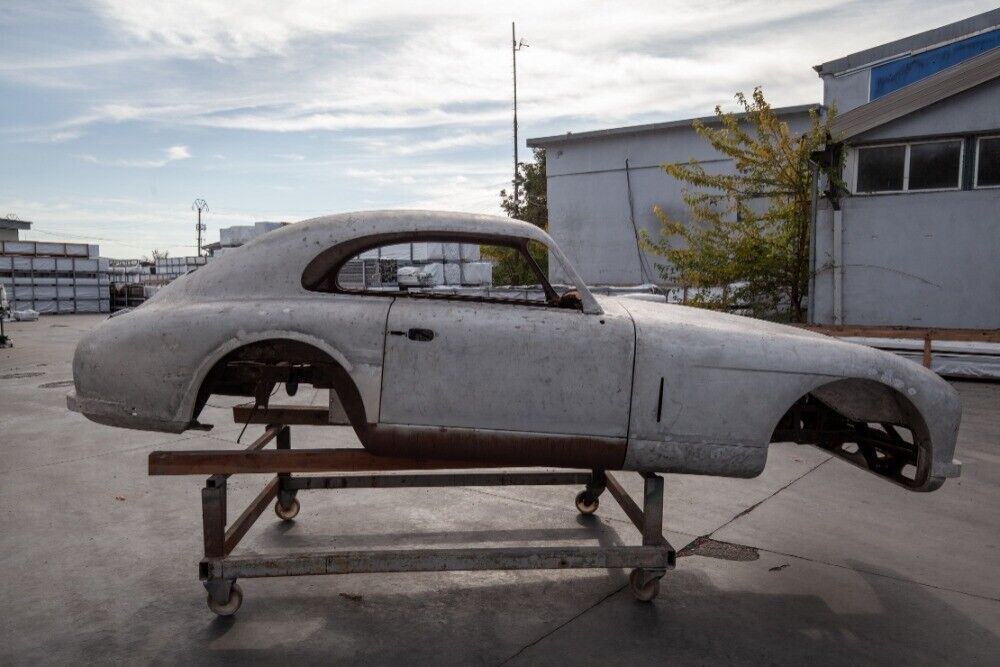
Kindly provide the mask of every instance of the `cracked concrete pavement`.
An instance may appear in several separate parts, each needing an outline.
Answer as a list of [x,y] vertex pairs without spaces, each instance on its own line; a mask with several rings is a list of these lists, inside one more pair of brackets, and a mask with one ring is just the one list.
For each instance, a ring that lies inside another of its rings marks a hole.
[[[200,544],[200,477],[148,478],[145,459],[151,449],[225,447],[241,430],[227,415],[228,400],[215,399],[202,420],[217,425],[212,432],[175,436],[102,428],[64,409],[74,341],[100,317],[63,316],[10,325],[16,348],[0,351],[0,624],[0,659],[4,664],[98,662],[160,663],[341,662],[436,664],[659,663],[671,659],[687,663],[795,664],[994,663],[1000,647],[1000,384],[957,383],[965,411],[957,456],[964,461],[963,476],[931,494],[909,493],[809,447],[774,444],[765,473],[752,481],[666,475],[665,526],[675,548],[689,547],[651,605],[633,601],[623,570],[354,575],[244,581],[244,606],[233,620],[210,614],[197,575]],[[338,548],[523,544],[637,543],[638,534],[610,498],[593,517],[580,517],[573,506],[574,487],[505,488],[359,490],[304,493],[298,521],[286,525],[265,513],[239,548],[260,553]],[[360,446],[348,428],[293,428],[293,446]],[[231,479],[233,509],[252,498],[265,478],[245,475]],[[637,474],[623,478],[634,494],[642,488]],[[297,400],[323,402],[317,392],[300,392]]]

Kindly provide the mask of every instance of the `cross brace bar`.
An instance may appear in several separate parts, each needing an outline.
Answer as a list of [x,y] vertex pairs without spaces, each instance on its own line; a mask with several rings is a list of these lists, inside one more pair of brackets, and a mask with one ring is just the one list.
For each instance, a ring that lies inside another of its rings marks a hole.
[[672,567],[670,555],[673,551],[664,546],[601,546],[597,547],[531,547],[393,550],[356,550],[274,557],[258,556],[242,556],[202,560],[200,571],[202,579],[222,578],[229,579],[256,577],[392,572],[473,571],[508,569],[618,568],[637,567],[658,570]]
[[558,473],[511,473],[395,474],[332,476],[300,476],[292,477],[282,484],[282,488],[292,490],[370,488],[417,488],[469,486],[559,485],[588,485],[594,476],[590,473],[580,472],[560,472]]

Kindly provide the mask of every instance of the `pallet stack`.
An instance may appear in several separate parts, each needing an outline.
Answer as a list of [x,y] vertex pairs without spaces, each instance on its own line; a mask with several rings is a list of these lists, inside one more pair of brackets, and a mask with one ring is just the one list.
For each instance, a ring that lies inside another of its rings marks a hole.
[[44,314],[67,313],[102,313],[110,311],[110,287],[109,260],[99,258],[99,246],[79,243],[55,243],[17,240],[13,241],[0,241],[0,280],[5,286],[13,311],[34,310]]
[[399,284],[400,268],[414,267],[404,273],[409,286],[433,287],[442,286],[463,287],[486,287],[492,285],[492,262],[481,261],[479,244],[442,243],[438,242],[416,242],[383,247],[365,252],[346,263],[340,276],[341,285],[356,287],[393,287]]
[[208,258],[203,256],[188,256],[186,257],[172,257],[157,259],[155,265],[155,275],[162,278],[165,277],[168,281],[195,270],[201,266],[205,265]]

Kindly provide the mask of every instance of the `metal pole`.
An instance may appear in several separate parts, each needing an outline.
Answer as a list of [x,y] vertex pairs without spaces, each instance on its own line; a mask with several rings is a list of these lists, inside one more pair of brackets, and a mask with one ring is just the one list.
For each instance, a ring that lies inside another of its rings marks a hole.
[[517,108],[517,85],[516,54],[518,49],[516,40],[515,23],[512,21],[512,52],[513,74],[513,132],[514,154],[513,176],[514,210],[514,217],[518,216],[519,198],[518,169],[518,131]]
[[202,257],[202,232],[205,228],[201,221],[201,217],[202,211],[208,211],[209,209],[207,202],[203,199],[195,199],[191,209],[197,211],[197,222],[196,226],[197,238],[197,251],[198,257]]
[[816,265],[817,259],[816,243],[817,239],[818,209],[819,167],[817,163],[810,161],[812,177],[810,220],[810,235],[808,291],[807,305],[808,309],[808,323],[813,324],[817,323],[815,308],[816,275],[818,270]]
[[842,211],[836,208],[833,212],[833,294],[833,320],[835,325],[844,325],[843,307],[843,234]]

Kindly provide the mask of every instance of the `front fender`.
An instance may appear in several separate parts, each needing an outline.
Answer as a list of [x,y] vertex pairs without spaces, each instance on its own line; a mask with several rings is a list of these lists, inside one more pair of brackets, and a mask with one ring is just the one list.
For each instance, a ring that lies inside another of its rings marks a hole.
[[[884,417],[912,430],[926,462],[916,489],[930,490],[958,471],[958,463],[952,461],[961,409],[956,392],[934,373],[896,355],[777,324],[695,309],[622,298],[621,302],[635,319],[637,336],[635,371],[626,468],[639,470],[746,477],[758,475],[766,464],[767,450],[778,423],[799,400],[815,391],[823,395],[833,409],[844,408],[847,417],[861,422],[882,422]],[[840,381],[853,381],[885,388],[880,391],[856,392],[857,384],[842,385],[836,397],[830,388]],[[887,405],[894,406],[896,412],[886,415]]]

